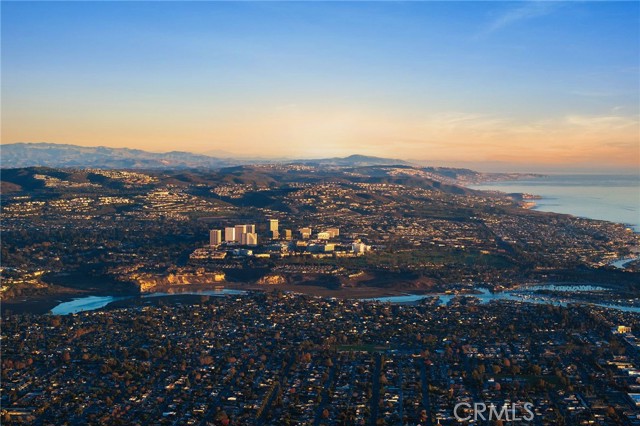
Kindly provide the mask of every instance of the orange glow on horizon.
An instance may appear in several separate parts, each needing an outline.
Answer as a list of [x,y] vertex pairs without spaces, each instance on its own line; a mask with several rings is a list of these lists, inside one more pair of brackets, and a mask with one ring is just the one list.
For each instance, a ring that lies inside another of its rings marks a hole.
[[2,132],[3,143],[22,142],[53,142],[92,146],[127,147],[159,152],[177,150],[201,153],[224,151],[232,155],[248,157],[284,157],[313,158],[348,155],[356,153],[412,160],[478,162],[502,162],[516,164],[557,165],[568,164],[602,164],[624,168],[640,168],[640,127],[637,118],[618,115],[602,116],[569,115],[553,120],[523,122],[482,114],[455,112],[441,113],[418,118],[408,118],[384,112],[342,108],[317,108],[307,109],[293,105],[244,115],[236,113],[211,115],[200,114],[166,117],[162,111],[134,116],[114,112],[98,116],[78,114],[72,123],[65,115],[48,114],[39,116],[19,115],[6,119]]

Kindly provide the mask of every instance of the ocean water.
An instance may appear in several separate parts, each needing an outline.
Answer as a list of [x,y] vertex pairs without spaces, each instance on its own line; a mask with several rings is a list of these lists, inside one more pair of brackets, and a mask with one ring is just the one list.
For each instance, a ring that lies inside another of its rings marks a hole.
[[468,186],[473,189],[486,190],[495,190],[510,193],[527,193],[542,196],[536,203],[535,210],[568,214],[580,217],[623,223],[631,226],[636,232],[640,232],[640,175],[586,175],[551,175],[536,179],[491,183]]

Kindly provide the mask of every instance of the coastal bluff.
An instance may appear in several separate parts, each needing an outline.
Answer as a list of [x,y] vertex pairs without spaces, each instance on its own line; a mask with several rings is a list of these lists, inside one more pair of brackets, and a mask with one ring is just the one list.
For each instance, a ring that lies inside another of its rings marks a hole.
[[201,268],[195,271],[180,271],[164,274],[139,273],[131,277],[141,293],[151,292],[159,289],[177,286],[194,285],[194,284],[201,285],[211,284],[224,282],[226,277],[224,272],[218,271],[205,271]]

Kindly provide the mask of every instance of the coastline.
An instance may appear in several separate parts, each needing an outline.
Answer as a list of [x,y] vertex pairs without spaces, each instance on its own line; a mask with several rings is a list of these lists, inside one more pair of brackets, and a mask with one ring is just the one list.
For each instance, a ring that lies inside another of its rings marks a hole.
[[483,191],[495,191],[514,196],[515,201],[527,203],[526,209],[547,213],[564,214],[580,218],[604,221],[621,224],[631,229],[635,233],[640,233],[640,175],[631,175],[552,174],[532,179],[528,179],[499,182],[488,182],[466,186],[471,189]]
[[[235,290],[251,292],[264,292],[279,291],[299,293],[315,297],[350,299],[362,299],[408,295],[407,289],[395,289],[372,287],[359,287],[332,289],[320,286],[296,284],[261,285],[253,283],[225,283],[217,282],[209,284],[190,284],[177,287],[155,287],[153,292],[136,294],[123,294],[116,296],[102,292],[80,291],[73,289],[69,292],[29,297],[22,297],[17,300],[0,301],[2,317],[10,314],[47,314],[54,308],[62,303],[69,302],[78,299],[93,296],[101,297],[111,296],[116,297],[123,296],[127,299],[117,300],[109,303],[101,309],[127,305],[137,300],[143,300],[148,301],[153,299],[160,300],[170,298],[198,298],[202,296],[193,293],[199,291],[214,291],[223,286],[225,290]],[[415,290],[410,293],[414,294],[430,294],[426,291]],[[155,293],[171,293],[166,295],[147,297]]]

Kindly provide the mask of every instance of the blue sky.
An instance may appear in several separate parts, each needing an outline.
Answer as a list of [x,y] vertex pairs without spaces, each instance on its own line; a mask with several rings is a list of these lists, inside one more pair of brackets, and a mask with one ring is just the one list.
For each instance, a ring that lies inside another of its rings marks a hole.
[[182,150],[268,156],[316,156],[352,154],[390,155],[444,163],[476,162],[584,167],[638,167],[639,47],[639,2],[88,2],[2,2],[2,78],[3,142],[36,141],[132,147],[157,151]]

